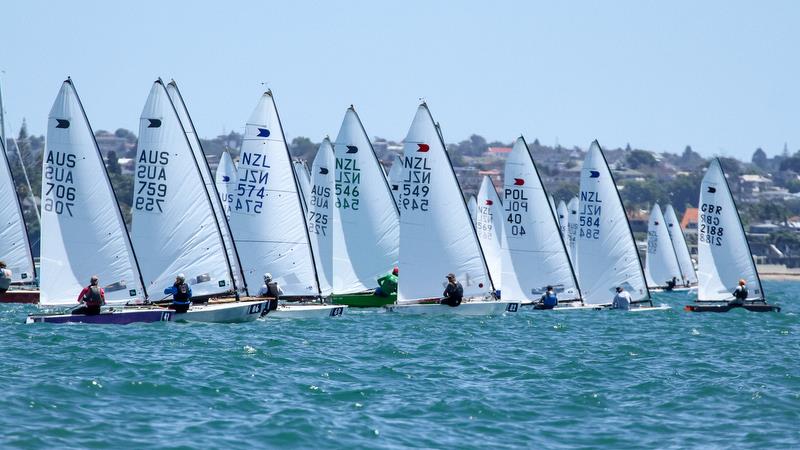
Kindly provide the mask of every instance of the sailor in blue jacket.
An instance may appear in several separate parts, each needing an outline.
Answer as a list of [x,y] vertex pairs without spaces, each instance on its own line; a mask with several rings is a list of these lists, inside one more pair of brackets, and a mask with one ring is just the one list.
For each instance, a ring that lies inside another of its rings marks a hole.
[[185,277],[182,273],[177,275],[175,283],[171,287],[164,289],[164,294],[169,294],[173,295],[173,300],[169,308],[174,310],[178,313],[182,313],[186,312],[191,304],[192,292],[191,288],[185,281]]

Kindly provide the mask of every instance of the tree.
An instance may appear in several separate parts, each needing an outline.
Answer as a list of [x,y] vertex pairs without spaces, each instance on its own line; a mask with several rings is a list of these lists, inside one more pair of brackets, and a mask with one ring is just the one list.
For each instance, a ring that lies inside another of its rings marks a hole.
[[121,174],[121,169],[119,163],[117,154],[115,150],[110,150],[107,154],[107,164],[106,164],[109,174]]
[[313,143],[309,138],[303,137],[297,137],[292,140],[290,147],[291,153],[293,157],[302,159],[311,160],[315,154],[318,144]]
[[763,149],[759,147],[755,151],[752,156],[751,161],[754,165],[762,169],[767,169],[768,159],[766,154]]
[[649,152],[641,150],[631,150],[626,157],[626,161],[628,166],[633,169],[638,169],[644,167],[651,167],[656,165],[657,161],[653,155]]

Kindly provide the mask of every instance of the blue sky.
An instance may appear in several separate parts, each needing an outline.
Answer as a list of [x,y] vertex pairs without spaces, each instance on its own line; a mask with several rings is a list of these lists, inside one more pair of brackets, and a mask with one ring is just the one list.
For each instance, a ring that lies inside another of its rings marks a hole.
[[140,113],[154,78],[177,79],[201,136],[213,136],[225,130],[242,129],[266,82],[274,91],[287,136],[307,136],[318,142],[326,133],[335,136],[347,106],[354,103],[370,135],[402,140],[421,96],[426,98],[449,143],[474,134],[509,142],[521,132],[531,141],[585,147],[596,137],[604,147],[631,145],[654,150],[680,152],[687,143],[704,155],[718,154],[748,158],[759,145],[771,155],[780,152],[787,141],[792,152],[800,148],[798,61],[800,3],[785,1],[753,2],[725,1],[585,1],[551,2],[462,1],[212,2],[145,1],[127,2],[91,1],[55,2],[30,0],[5,2],[0,7],[0,65],[7,119],[15,129],[25,116],[33,133],[44,133],[47,115],[62,80],[71,74],[95,129],[137,128]]

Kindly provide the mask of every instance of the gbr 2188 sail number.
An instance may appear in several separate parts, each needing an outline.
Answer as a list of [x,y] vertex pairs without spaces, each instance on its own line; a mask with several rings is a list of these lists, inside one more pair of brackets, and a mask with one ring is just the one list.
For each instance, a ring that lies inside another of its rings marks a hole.
[[718,205],[703,203],[700,209],[701,213],[699,217],[698,226],[698,241],[717,246],[721,246],[724,233],[724,227],[720,226],[721,221],[722,207]]

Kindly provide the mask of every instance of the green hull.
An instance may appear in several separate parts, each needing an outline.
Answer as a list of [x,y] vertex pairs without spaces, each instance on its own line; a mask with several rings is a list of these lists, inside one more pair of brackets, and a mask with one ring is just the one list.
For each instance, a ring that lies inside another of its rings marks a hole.
[[394,304],[397,299],[397,295],[393,294],[387,297],[381,296],[377,296],[371,293],[358,293],[354,294],[349,294],[333,295],[331,299],[333,304],[338,305],[347,305],[351,307],[381,307],[385,305]]

